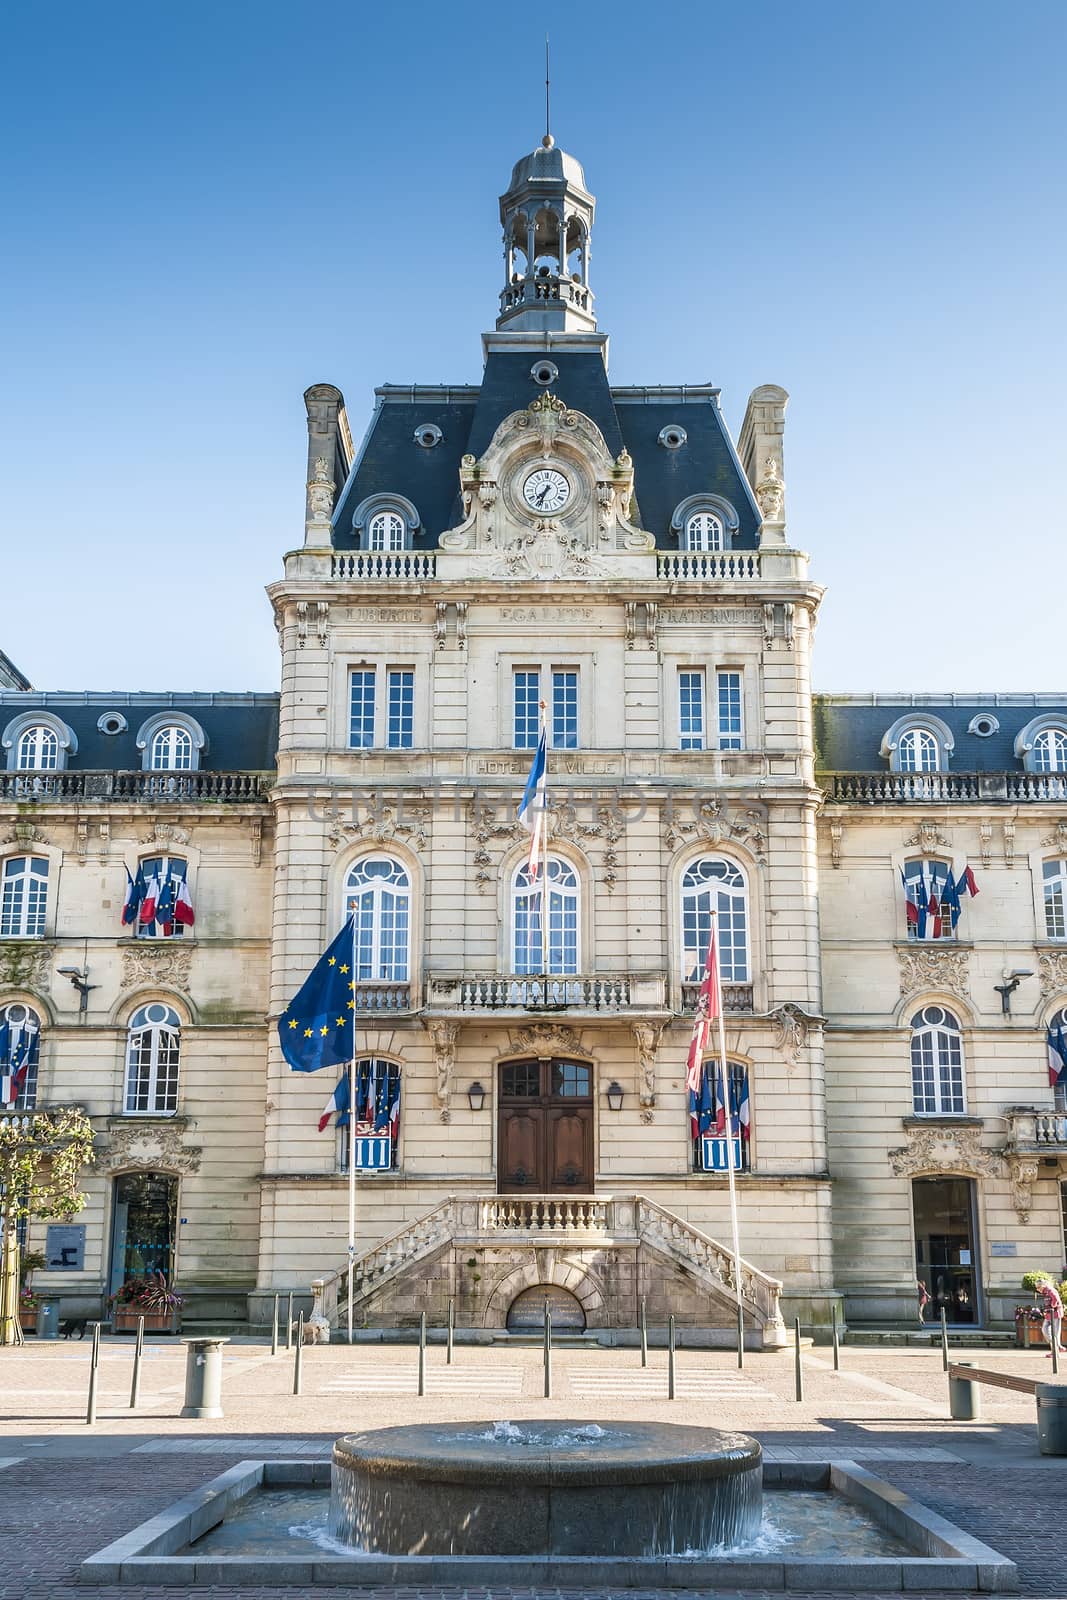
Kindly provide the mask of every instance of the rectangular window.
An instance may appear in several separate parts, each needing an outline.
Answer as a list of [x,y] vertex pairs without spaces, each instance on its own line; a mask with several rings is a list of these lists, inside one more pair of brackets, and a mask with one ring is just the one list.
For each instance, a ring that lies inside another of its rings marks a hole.
[[1062,940],[1067,938],[1067,911],[1065,907],[1065,888],[1067,884],[1067,862],[1056,860],[1043,863],[1043,895],[1047,938],[1051,940]]
[[554,669],[552,673],[553,698],[552,703],[552,748],[557,749],[575,749],[578,745],[578,672],[574,669]]
[[904,882],[908,940],[923,942],[951,940],[955,937],[952,906],[946,902],[945,895],[950,869],[949,863],[936,860],[914,860],[905,863]]
[[412,749],[413,739],[414,672],[410,669],[390,669],[387,678],[388,705],[387,710],[387,747],[394,749]]
[[513,675],[514,699],[514,749],[536,749],[539,737],[540,672],[536,669],[516,669]]
[[735,1172],[746,1172],[751,1169],[750,1152],[751,1118],[747,1067],[742,1063],[728,1062],[730,1105],[729,1126],[734,1150],[728,1150],[725,1137],[727,1127],[726,1110],[722,1107],[722,1133],[718,1131],[720,1109],[718,1087],[719,1074],[717,1062],[708,1060],[704,1067],[704,1078],[697,1110],[699,1132],[694,1144],[694,1169],[726,1173],[732,1158]]
[[368,748],[373,745],[374,729],[375,672],[372,667],[352,670],[350,681],[350,748]]
[[181,884],[187,881],[187,861],[183,858],[173,858],[165,855],[157,858],[143,858],[140,864],[147,888],[156,894],[157,914],[150,922],[143,922],[139,914],[135,928],[129,928],[129,935],[144,939],[157,938],[182,938],[185,934],[186,928],[182,921],[169,913],[173,913]]
[[2,892],[0,899],[0,937],[39,938],[44,936],[47,893],[48,862],[45,858],[13,857],[4,862]]
[[720,671],[717,675],[718,737],[719,748],[726,750],[741,750],[743,746],[741,673],[737,671]]
[[701,750],[705,748],[704,700],[705,680],[703,670],[679,670],[679,705],[680,749],[685,750]]

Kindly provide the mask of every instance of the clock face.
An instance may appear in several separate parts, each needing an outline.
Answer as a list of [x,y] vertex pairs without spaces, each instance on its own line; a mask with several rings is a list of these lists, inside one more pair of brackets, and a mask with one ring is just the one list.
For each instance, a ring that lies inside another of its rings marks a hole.
[[530,473],[523,482],[522,492],[525,502],[532,510],[551,514],[561,511],[570,498],[571,488],[569,481],[562,472],[553,468],[538,468]]

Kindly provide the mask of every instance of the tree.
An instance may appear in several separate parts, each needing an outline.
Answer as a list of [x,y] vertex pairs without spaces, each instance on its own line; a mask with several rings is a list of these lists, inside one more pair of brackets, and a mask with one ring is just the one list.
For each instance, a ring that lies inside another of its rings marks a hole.
[[89,1118],[79,1108],[12,1114],[0,1118],[0,1204],[2,1211],[2,1248],[0,1255],[0,1345],[17,1342],[19,1279],[18,1223],[26,1218],[71,1218],[83,1208],[87,1199],[78,1186],[81,1170],[93,1161],[93,1134]]

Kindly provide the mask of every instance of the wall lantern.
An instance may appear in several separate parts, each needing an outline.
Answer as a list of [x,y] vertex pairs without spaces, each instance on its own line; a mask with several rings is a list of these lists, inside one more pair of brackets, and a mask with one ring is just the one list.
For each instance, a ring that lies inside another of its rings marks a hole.
[[606,1089],[606,1096],[609,1108],[614,1112],[620,1112],[624,1098],[624,1091],[622,1087],[617,1081],[613,1080]]
[[476,1113],[482,1111],[485,1100],[485,1090],[479,1081],[475,1081],[468,1086],[467,1095],[471,1111]]

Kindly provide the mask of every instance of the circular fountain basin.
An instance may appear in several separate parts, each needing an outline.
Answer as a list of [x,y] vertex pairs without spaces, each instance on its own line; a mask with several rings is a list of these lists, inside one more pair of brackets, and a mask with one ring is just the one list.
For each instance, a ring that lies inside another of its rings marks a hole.
[[760,1444],[746,1435],[671,1424],[624,1423],[601,1427],[577,1420],[519,1424],[477,1423],[397,1427],[350,1435],[335,1441],[329,1531],[339,1541],[369,1552],[400,1555],[663,1555],[705,1551],[742,1544],[758,1533],[762,1514],[762,1465]]

